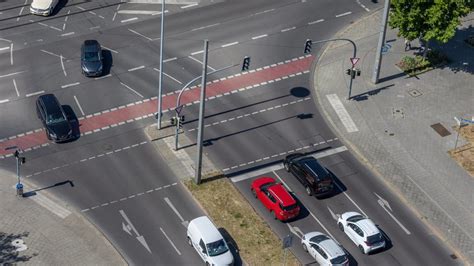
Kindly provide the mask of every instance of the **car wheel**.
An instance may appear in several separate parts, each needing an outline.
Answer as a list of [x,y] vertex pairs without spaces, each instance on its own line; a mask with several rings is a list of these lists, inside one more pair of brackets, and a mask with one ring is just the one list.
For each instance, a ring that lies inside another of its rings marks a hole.
[[362,245],[359,245],[359,250],[360,250],[362,254],[366,254],[364,249]]
[[303,248],[304,251],[307,252],[308,252],[307,246],[304,244],[302,244]]
[[343,223],[338,223],[338,226],[341,231],[344,232],[344,228],[342,224]]
[[251,187],[251,191],[255,198],[257,198],[257,194],[255,190],[252,188]]
[[284,162],[284,167],[287,172],[289,172],[289,166],[287,162]]
[[188,236],[187,239],[188,243],[191,247],[192,246],[192,242],[190,238]]
[[51,136],[49,134],[48,130],[45,129],[46,136],[48,140],[52,140]]
[[312,192],[311,188],[308,186],[306,186],[305,189],[308,196],[312,196],[313,193]]

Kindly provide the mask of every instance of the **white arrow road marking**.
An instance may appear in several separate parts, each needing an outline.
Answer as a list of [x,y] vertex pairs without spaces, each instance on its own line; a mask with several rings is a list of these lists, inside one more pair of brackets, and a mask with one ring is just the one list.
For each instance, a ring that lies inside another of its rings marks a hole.
[[374,193],[379,199],[380,200],[384,203],[384,205],[390,209],[390,211],[393,211],[388,202],[388,201],[383,198],[376,193],[374,191]]
[[165,197],[164,199],[166,202],[175,213],[181,221],[181,222],[186,229],[189,223],[188,221],[185,221],[181,215],[171,202],[169,199],[170,198]]
[[298,227],[294,226],[291,226],[288,222],[287,225],[288,226],[290,231],[299,238],[301,239],[304,234]]
[[329,207],[328,205],[327,208],[329,211],[332,217],[336,222],[340,216],[339,214],[335,214]]
[[407,230],[405,226],[397,219],[396,218],[390,211],[386,209],[386,206],[385,206],[383,201],[379,199],[377,201],[379,204],[391,217],[405,232],[408,236],[409,235],[411,234],[409,230]]
[[[120,213],[127,223],[127,225],[125,226],[123,222],[122,223],[123,229],[128,233],[131,235],[130,229],[137,235],[136,239],[151,253],[151,251],[148,246],[143,236],[140,235],[129,219],[123,210],[119,210]],[[127,228],[126,230],[125,227]]]
[[160,229],[163,234],[174,248],[178,254],[179,255],[181,255],[181,253],[174,244],[164,231],[160,226]]

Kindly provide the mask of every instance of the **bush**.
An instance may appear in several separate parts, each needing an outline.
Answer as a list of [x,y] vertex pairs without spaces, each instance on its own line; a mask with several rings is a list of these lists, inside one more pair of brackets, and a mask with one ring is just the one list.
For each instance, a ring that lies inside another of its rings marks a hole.
[[426,59],[421,55],[417,55],[414,57],[408,56],[404,56],[401,61],[397,64],[403,71],[410,75],[420,73],[425,71],[431,69],[440,64],[449,62],[447,56],[439,51],[429,50],[427,54]]

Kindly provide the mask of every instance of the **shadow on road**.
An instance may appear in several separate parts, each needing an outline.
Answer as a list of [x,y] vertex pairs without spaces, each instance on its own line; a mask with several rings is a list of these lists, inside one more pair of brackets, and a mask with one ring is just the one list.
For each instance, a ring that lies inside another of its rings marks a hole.
[[44,190],[60,186],[68,184],[72,187],[74,187],[75,186],[73,182],[74,181],[68,180],[60,182],[59,182],[53,185],[41,188],[36,189],[31,191],[25,192],[23,195],[23,197],[30,197],[36,195],[36,192],[43,190]]
[[66,142],[70,142],[75,141],[80,138],[81,134],[80,130],[80,126],[79,121],[75,113],[70,105],[62,105],[63,108],[67,118],[70,123],[72,128],[72,132],[73,138]]
[[239,266],[243,265],[243,263],[239,253],[239,248],[236,241],[235,241],[225,228],[218,228],[218,230],[222,235],[226,241],[232,254],[234,258],[234,264],[232,265]]

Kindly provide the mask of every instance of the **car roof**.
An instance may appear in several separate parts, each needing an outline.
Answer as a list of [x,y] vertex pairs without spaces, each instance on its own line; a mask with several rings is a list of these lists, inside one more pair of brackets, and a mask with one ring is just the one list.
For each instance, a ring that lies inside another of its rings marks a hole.
[[329,238],[325,240],[320,242],[319,245],[327,254],[330,259],[333,258],[338,257],[342,255],[346,255],[346,254],[340,246],[332,239],[328,237]]
[[223,239],[222,235],[220,233],[216,227],[212,222],[207,216],[202,216],[192,220],[189,224],[189,227],[193,227],[199,231],[202,238],[205,243],[209,243],[217,241]]
[[380,233],[380,232],[376,225],[370,219],[366,218],[355,222],[355,223],[365,234],[363,235],[368,236],[374,235]]
[[283,186],[281,183],[278,183],[268,188],[268,191],[271,191],[272,193],[283,206],[288,206],[296,204],[296,202],[295,200],[290,194]]
[[309,171],[316,175],[320,177],[324,177],[324,176],[328,175],[328,171],[323,167],[321,166],[317,160],[313,157],[303,157],[296,160]]
[[85,40],[83,45],[85,52],[93,52],[97,51],[100,47],[100,45],[98,41],[96,40]]
[[60,106],[58,101],[54,94],[45,94],[38,97],[38,100],[42,99],[41,100],[46,108],[46,112],[48,113],[52,113],[61,112]]

